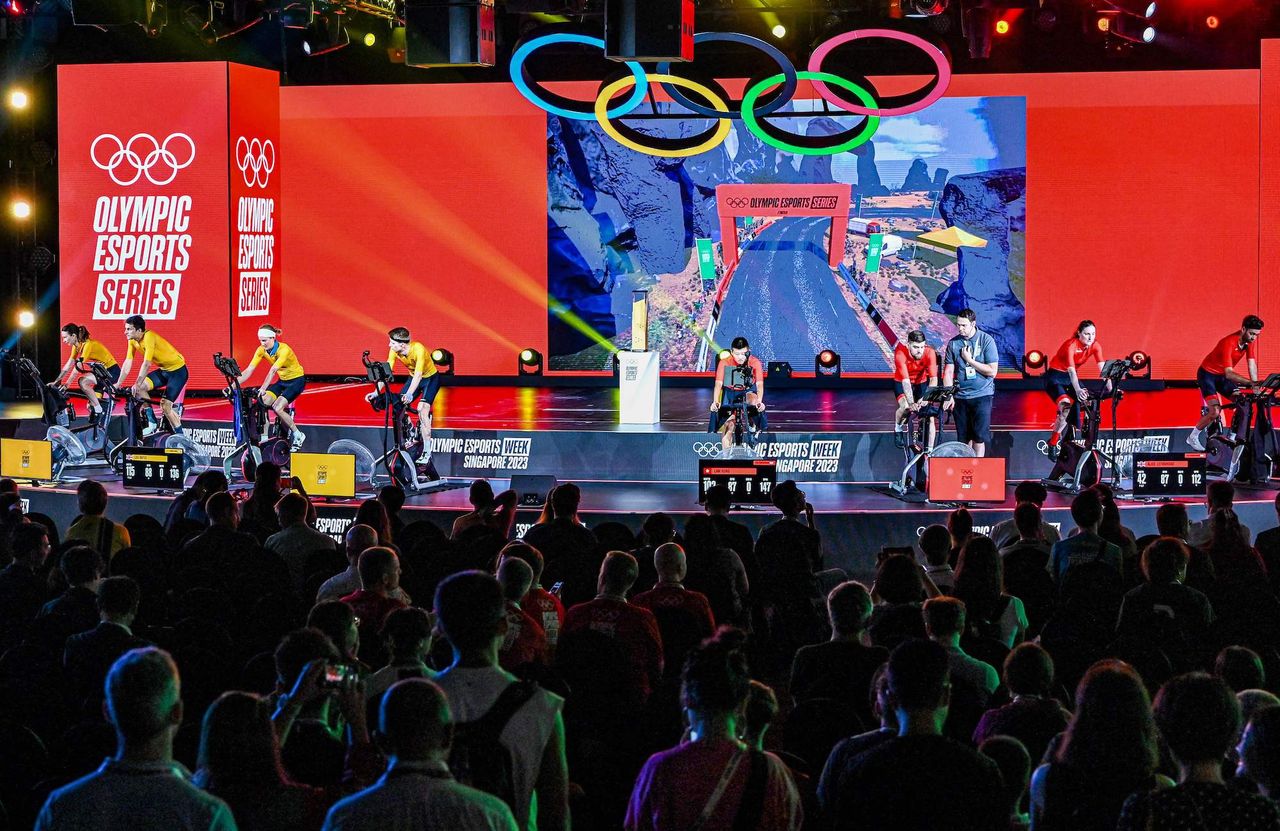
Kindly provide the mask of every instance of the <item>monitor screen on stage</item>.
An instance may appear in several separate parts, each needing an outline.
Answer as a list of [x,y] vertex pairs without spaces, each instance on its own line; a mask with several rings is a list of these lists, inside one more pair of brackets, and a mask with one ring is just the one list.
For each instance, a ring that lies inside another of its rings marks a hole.
[[725,485],[729,490],[732,501],[738,504],[770,504],[777,477],[777,461],[773,459],[751,459],[729,460],[704,459],[699,461],[699,503],[705,502],[708,490],[717,485]]
[[1005,502],[1006,488],[1006,460],[1002,457],[977,458],[973,457],[931,457],[928,461],[928,499],[932,502],[977,502],[1000,503]]
[[52,480],[52,446],[49,441],[0,438],[0,476],[7,478],[35,480]]
[[1135,453],[1133,457],[1134,478],[1133,483],[1134,496],[1144,498],[1161,498],[1183,496],[1204,496],[1207,486],[1207,455],[1202,452],[1181,453]]
[[355,456],[347,454],[305,453],[292,453],[290,461],[291,474],[299,479],[308,495],[342,498],[350,498],[355,496]]
[[181,490],[184,484],[187,466],[184,461],[185,451],[180,447],[126,446],[123,450],[123,483],[126,488],[145,488],[161,490]]

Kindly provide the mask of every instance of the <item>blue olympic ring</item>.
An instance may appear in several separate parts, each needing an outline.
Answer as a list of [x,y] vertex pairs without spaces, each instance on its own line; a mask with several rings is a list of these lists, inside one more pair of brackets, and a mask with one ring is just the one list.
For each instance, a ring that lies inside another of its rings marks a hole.
[[[548,101],[546,97],[535,92],[535,85],[525,69],[524,63],[533,52],[544,46],[560,43],[573,43],[606,49],[604,39],[573,33],[559,32],[536,37],[522,43],[511,57],[510,74],[512,82],[520,93],[534,105],[551,113],[574,120],[596,121],[592,102],[583,102],[584,110],[576,110],[569,107],[570,100],[547,93],[555,101]],[[632,95],[623,103],[608,111],[608,118],[621,118],[644,102],[649,86],[645,70],[638,62],[626,61],[626,65],[636,80]]]
[[[758,109],[755,114],[763,116],[777,111],[790,102],[798,86],[797,69],[784,53],[768,42],[746,34],[727,32],[704,32],[694,35],[694,44],[716,41],[737,43],[755,48],[765,53],[778,65],[783,77],[783,86],[768,103]],[[663,82],[658,85],[675,101],[691,111],[704,117],[742,119],[740,102],[728,102],[731,112],[727,114],[699,104],[691,100],[672,84]],[[670,62],[658,63],[657,73],[670,74]]]

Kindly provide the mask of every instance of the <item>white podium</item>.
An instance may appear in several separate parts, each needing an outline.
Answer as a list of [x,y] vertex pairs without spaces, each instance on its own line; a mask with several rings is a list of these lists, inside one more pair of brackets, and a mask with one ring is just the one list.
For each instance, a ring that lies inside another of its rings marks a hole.
[[660,419],[659,357],[656,351],[639,352],[622,350],[618,352],[620,403],[619,423],[656,425]]

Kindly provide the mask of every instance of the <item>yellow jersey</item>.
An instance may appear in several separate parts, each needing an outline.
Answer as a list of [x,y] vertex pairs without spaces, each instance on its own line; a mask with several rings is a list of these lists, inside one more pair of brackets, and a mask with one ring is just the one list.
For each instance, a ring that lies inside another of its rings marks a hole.
[[410,343],[408,354],[402,356],[393,349],[389,349],[387,363],[391,365],[393,375],[395,371],[395,364],[397,360],[409,369],[410,373],[420,373],[423,378],[429,377],[437,373],[437,369],[425,345],[417,340]]
[[270,361],[277,371],[280,380],[294,380],[304,375],[304,369],[300,364],[294,351],[286,344],[277,340],[277,349],[274,357],[269,354],[264,347],[259,346],[245,372],[252,372],[262,359],[266,359]]
[[[143,354],[142,359],[165,371],[174,371],[185,366],[185,358],[169,342],[152,331],[148,330],[144,334],[141,340]],[[127,359],[132,361],[138,341],[129,338],[128,345]]]
[[96,361],[102,363],[105,367],[110,368],[117,365],[117,361],[105,345],[101,342],[91,338],[71,349],[71,356],[73,360],[78,359],[85,361]]

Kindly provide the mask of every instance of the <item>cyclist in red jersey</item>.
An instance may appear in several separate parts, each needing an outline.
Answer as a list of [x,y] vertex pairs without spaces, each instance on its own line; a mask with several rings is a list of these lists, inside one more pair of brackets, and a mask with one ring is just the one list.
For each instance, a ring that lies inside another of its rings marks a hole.
[[[936,351],[928,346],[923,331],[913,330],[907,334],[905,342],[900,342],[894,349],[894,386],[897,404],[894,424],[901,424],[908,411],[918,411],[922,405],[921,399],[928,388],[939,386],[939,364]],[[928,447],[933,448],[936,432],[936,422],[930,418],[928,433]]]
[[[1239,385],[1255,384],[1258,380],[1257,355],[1257,340],[1264,325],[1263,321],[1255,315],[1248,315],[1243,319],[1240,330],[1230,334],[1220,340],[1202,362],[1197,372],[1197,382],[1203,397],[1204,409],[1202,416],[1190,433],[1187,442],[1195,450],[1205,450],[1200,434],[1215,420],[1219,420],[1224,429],[1230,426],[1223,416],[1223,408]],[[1236,372],[1234,368],[1242,358],[1247,358],[1248,378]]]
[[759,359],[751,354],[748,339],[740,336],[733,339],[728,355],[720,360],[717,366],[710,410],[713,414],[712,432],[720,432],[722,439],[722,450],[727,452],[732,445],[737,415],[733,412],[723,415],[719,413],[721,407],[736,407],[745,401],[749,418],[757,431],[767,430],[766,407],[764,401],[764,367]]
[[[1082,320],[1078,325],[1074,335],[1062,344],[1057,352],[1050,360],[1044,377],[1046,393],[1055,401],[1057,412],[1046,452],[1054,459],[1061,436],[1068,423],[1078,429],[1080,425],[1079,404],[1088,400],[1089,394],[1080,381],[1078,370],[1091,361],[1096,362],[1100,373],[1104,363],[1101,349],[1096,337],[1096,327],[1092,320]],[[1105,389],[1110,390],[1111,382],[1107,380]]]

